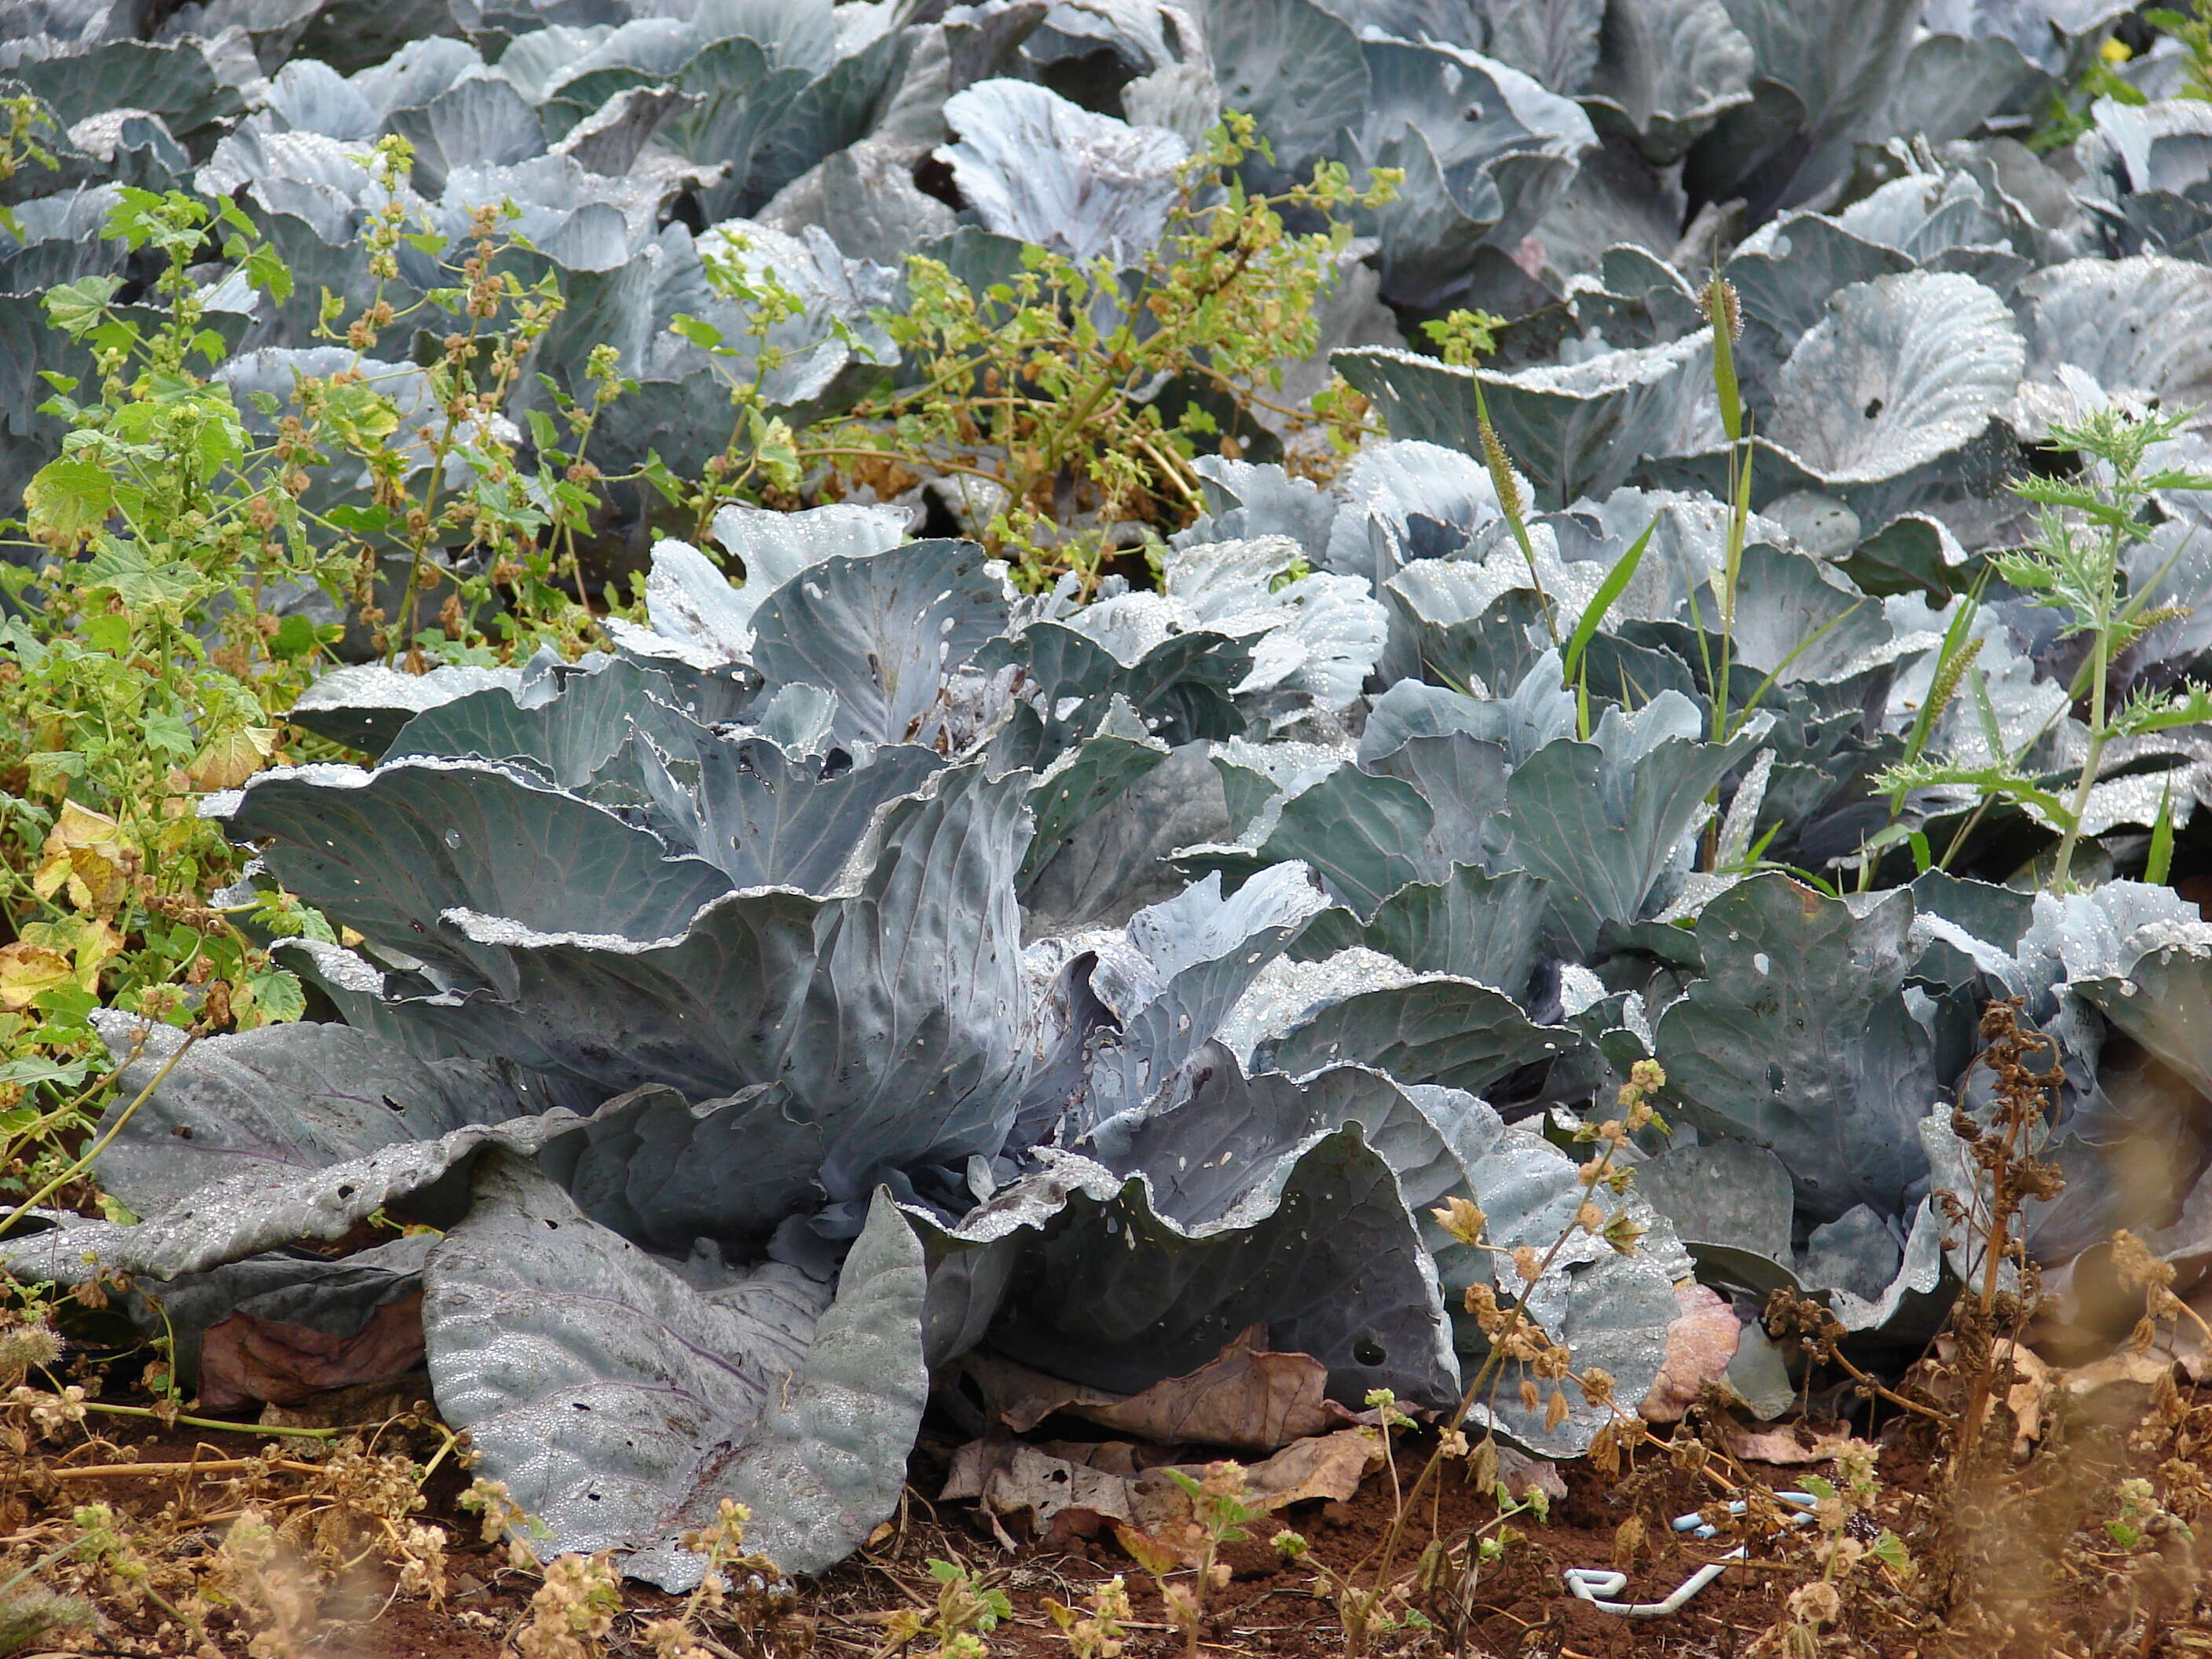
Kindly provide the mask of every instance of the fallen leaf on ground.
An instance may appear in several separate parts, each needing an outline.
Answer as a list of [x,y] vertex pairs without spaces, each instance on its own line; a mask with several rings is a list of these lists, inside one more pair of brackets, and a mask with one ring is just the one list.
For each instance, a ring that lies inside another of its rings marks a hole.
[[973,1356],[963,1368],[982,1390],[988,1410],[1010,1430],[1024,1432],[1056,1413],[1066,1413],[1115,1431],[1158,1443],[1192,1443],[1264,1452],[1324,1431],[1332,1422],[1325,1396],[1327,1368],[1310,1355],[1266,1350],[1264,1327],[1255,1326],[1231,1340],[1216,1358],[1183,1376],[1167,1379],[1134,1395],[1123,1395],[1081,1387],[995,1357]]
[[1355,1410],[1332,1398],[1322,1401],[1327,1426],[1382,1428],[1386,1413],[1393,1423],[1401,1424],[1407,1419],[1419,1423],[1431,1424],[1438,1419],[1436,1410],[1408,1401],[1393,1401],[1387,1408],[1379,1407]]
[[1498,1479],[1505,1486],[1510,1495],[1519,1499],[1540,1490],[1551,1498],[1564,1499],[1567,1495],[1567,1486],[1556,1464],[1501,1444],[1498,1449]]
[[[1001,1437],[972,1442],[956,1453],[940,1500],[977,1502],[995,1516],[1027,1518],[1032,1531],[1043,1537],[1095,1536],[1103,1524],[1127,1523],[1157,1540],[1176,1540],[1191,1527],[1192,1506],[1173,1472],[1203,1477],[1204,1464],[1145,1463],[1143,1449],[1121,1442],[1086,1443],[1054,1441],[1038,1446]],[[1364,1475],[1382,1462],[1380,1448],[1367,1431],[1350,1428],[1297,1441],[1262,1461],[1245,1466],[1244,1503],[1264,1512],[1316,1498],[1341,1500],[1353,1496]]]
[[2172,1342],[2177,1358],[2190,1382],[2199,1384],[2212,1379],[2212,1334],[2208,1334],[2206,1327],[2212,1324],[2212,1290],[2207,1290],[2188,1298],[2186,1304],[2194,1317],[2184,1317],[2179,1322]]
[[[1313,1498],[1346,1499],[1353,1496],[1368,1470],[1382,1466],[1382,1455],[1376,1439],[1363,1430],[1349,1429],[1297,1441],[1258,1464],[1248,1466],[1245,1502],[1268,1511]],[[1150,1472],[1139,1481],[1141,1487],[1156,1481],[1182,1498],[1182,1490],[1158,1472]]]
[[[2045,1405],[2055,1380],[2061,1375],[2030,1347],[2007,1341],[1998,1343],[1992,1353],[1996,1363],[2009,1358],[2014,1379],[2007,1392],[2005,1402],[2014,1419],[2014,1434],[2012,1449],[2014,1458],[2025,1457],[2033,1443],[2040,1437]],[[1960,1390],[1954,1368],[1959,1363],[1956,1340],[1947,1334],[1936,1338],[1935,1366],[1916,1365],[1907,1375],[1937,1402],[1957,1407]]]
[[1828,1462],[1853,1435],[1849,1425],[1838,1422],[1802,1419],[1794,1423],[1753,1430],[1729,1427],[1728,1431],[1729,1450],[1740,1460],[1784,1466],[1807,1466]]
[[2030,1349],[2006,1344],[2013,1349],[2010,1356],[2015,1379],[2007,1393],[2007,1403],[2015,1422],[2014,1455],[2024,1455],[2031,1443],[2040,1437],[2045,1403],[2050,1390],[2053,1373],[2051,1368]]
[[2179,1363],[2172,1353],[2160,1347],[2143,1353],[2124,1349],[2094,1363],[2064,1372],[2060,1379],[2069,1394],[2083,1396],[2109,1387],[2128,1384],[2148,1388],[2154,1386]]
[[1133,1479],[1148,1469],[1175,1464],[1179,1461],[1169,1449],[1137,1442],[1047,1441],[1030,1443],[1047,1454],[1108,1473]]
[[1709,1385],[1724,1382],[1739,1345],[1741,1325],[1730,1304],[1710,1288],[1690,1279],[1674,1285],[1678,1312],[1668,1329],[1662,1369],[1639,1408],[1647,1421],[1662,1424],[1677,1422]]
[[294,1405],[322,1390],[394,1380],[422,1366],[424,1358],[420,1291],[377,1309],[357,1333],[343,1336],[236,1312],[207,1330],[199,1358],[198,1390],[203,1410],[229,1409],[251,1401]]
[[1060,1458],[1010,1438],[974,1441],[956,1452],[940,1500],[976,1502],[993,1515],[1010,1517],[1026,1516],[1031,1531],[1042,1539],[1095,1536],[1103,1523],[1133,1520],[1132,1479]]

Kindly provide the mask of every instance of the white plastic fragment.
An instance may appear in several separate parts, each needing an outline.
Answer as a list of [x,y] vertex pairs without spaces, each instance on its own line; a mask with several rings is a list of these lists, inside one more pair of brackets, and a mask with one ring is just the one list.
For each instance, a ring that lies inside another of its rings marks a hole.
[[[1571,1568],[1562,1573],[1569,1592],[1601,1611],[1631,1618],[1656,1618],[1673,1614],[1724,1571],[1730,1562],[1746,1558],[1748,1544],[1738,1546],[1720,1560],[1701,1566],[1662,1601],[1634,1603],[1606,1599],[1618,1595],[1626,1588],[1626,1575],[1615,1570]],[[1717,1530],[1694,1510],[1672,1521],[1673,1530],[1702,1539],[1712,1539]],[[1793,1526],[1810,1522],[1816,1500],[1808,1492],[1791,1491],[1773,1493],[1778,1500],[1798,1506],[1800,1512],[1790,1517]],[[1743,1515],[1746,1504],[1740,1500],[1729,1504],[1731,1516]]]

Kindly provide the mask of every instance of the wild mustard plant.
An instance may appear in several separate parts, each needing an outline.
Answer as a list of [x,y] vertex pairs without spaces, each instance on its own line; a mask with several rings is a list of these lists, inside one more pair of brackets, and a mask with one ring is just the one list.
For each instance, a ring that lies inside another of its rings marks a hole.
[[1247,1540],[1246,1526],[1258,1517],[1261,1511],[1246,1502],[1247,1475],[1243,1465],[1225,1461],[1208,1464],[1201,1479],[1180,1469],[1170,1473],[1191,1503],[1198,1537],[1192,1576],[1188,1580],[1172,1580],[1162,1573],[1158,1581],[1168,1616],[1183,1637],[1188,1659],[1196,1659],[1203,1631],[1206,1597],[1228,1587],[1231,1569],[1219,1558],[1223,1545]]
[[1420,325],[1422,333],[1435,344],[1443,361],[1455,367],[1473,367],[1480,358],[1493,355],[1497,349],[1496,331],[1504,326],[1508,319],[1481,310],[1455,309],[1442,319],[1425,321]]
[[[2101,99],[2125,106],[2140,106],[2148,102],[2147,95],[2118,71],[2135,54],[2118,36],[2107,37],[2070,84],[2055,87],[2046,97],[2042,121],[2025,142],[2036,154],[2047,154],[2065,149],[2095,128],[2094,106]],[[2156,16],[2146,13],[2146,21],[2158,22]]]
[[[742,311],[746,319],[738,342],[732,342],[714,323],[684,313],[676,315],[670,328],[713,358],[729,392],[733,422],[723,447],[704,462],[704,477],[695,484],[684,484],[659,467],[648,468],[648,477],[691,520],[693,539],[702,540],[719,507],[764,489],[789,493],[800,484],[800,465],[794,432],[781,416],[769,412],[767,393],[770,377],[787,362],[786,348],[770,338],[779,328],[805,315],[804,298],[773,270],[745,258],[747,246],[741,235],[736,246],[702,248],[702,264],[710,288]],[[849,346],[858,344],[852,328],[835,315],[829,319],[830,337]]]
[[317,1581],[287,1543],[270,1516],[258,1505],[249,1505],[231,1522],[218,1549],[208,1597],[244,1628],[249,1659],[307,1659],[318,1645],[320,1597]]
[[1875,787],[1894,792],[1938,785],[1965,785],[1980,793],[1984,806],[1998,800],[2031,807],[2061,833],[2046,884],[2052,892],[2067,891],[2100,763],[2114,740],[2212,721],[2212,693],[2194,684],[2165,693],[2139,691],[2115,704],[2110,670],[2128,645],[2176,613],[2149,604],[2149,592],[2126,592],[2122,556],[2131,545],[2149,540],[2153,527],[2143,515],[2155,492],[2212,489],[2212,476],[2154,465],[2153,451],[2182,429],[2186,411],[2135,416],[2109,404],[2051,431],[2051,447],[2078,455],[2085,465],[2072,477],[2029,477],[2010,487],[2037,507],[2034,538],[2028,546],[1993,558],[1992,573],[2034,602],[2063,613],[2064,635],[2086,637],[2087,653],[2069,690],[2073,704],[2085,708],[2087,737],[2070,788],[2027,764],[2043,732],[2012,746],[2000,738],[1984,684],[1955,618],[1928,703],[1949,701],[1962,684],[1981,713],[1991,757],[1970,764],[1922,754],[1891,768],[1875,780]]
[[[975,481],[994,502],[983,539],[1012,556],[1025,586],[1046,586],[1064,569],[1095,580],[1114,525],[1135,520],[1170,528],[1195,516],[1201,497],[1191,463],[1203,441],[1235,451],[1238,434],[1221,431],[1218,404],[1314,423],[1346,447],[1361,426],[1353,399],[1339,388],[1301,410],[1274,403],[1284,366],[1311,353],[1318,338],[1314,302],[1331,282],[1352,231],[1343,215],[1389,200],[1397,180],[1385,169],[1357,189],[1341,164],[1317,164],[1310,181],[1275,195],[1250,194],[1233,173],[1248,155],[1267,153],[1249,118],[1231,112],[1185,166],[1162,240],[1127,270],[1031,246],[1013,276],[975,292],[943,263],[917,257],[907,267],[908,310],[881,320],[911,365],[909,381],[860,404],[847,423],[802,435],[796,454],[851,483],[902,484],[932,473]],[[1285,215],[1322,215],[1328,228],[1297,233]],[[1188,387],[1182,398],[1158,392],[1162,386]]]
[[533,1594],[526,1621],[515,1632],[513,1642],[522,1659],[597,1659],[607,1651],[607,1640],[623,1609],[619,1576],[609,1557],[563,1554],[545,1566],[541,1587]]

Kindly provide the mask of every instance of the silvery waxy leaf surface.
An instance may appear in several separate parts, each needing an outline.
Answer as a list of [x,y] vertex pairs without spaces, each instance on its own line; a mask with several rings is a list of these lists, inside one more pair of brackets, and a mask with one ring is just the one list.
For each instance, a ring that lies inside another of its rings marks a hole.
[[[562,1550],[620,1552],[629,1573],[682,1591],[703,1571],[680,1540],[730,1498],[753,1512],[749,1543],[797,1572],[831,1566],[896,1511],[934,1370],[981,1350],[1089,1388],[1132,1392],[1204,1364],[1248,1328],[1321,1362],[1342,1406],[1374,1389],[1474,1419],[1547,1457],[1585,1450],[1610,1413],[1571,1389],[1531,1409],[1463,1298],[1482,1285],[1641,1399],[1692,1273],[1747,1306],[1786,1286],[1824,1302],[1863,1356],[1917,1350],[1972,1265],[1943,1224],[1945,1194],[1981,1201],[1951,1115],[1991,1110],[1978,1019],[2001,997],[2053,1046],[2049,1145],[2067,1189],[2028,1208],[2028,1243],[2052,1276],[2126,1224],[2194,1291],[2212,1271],[2212,930],[2185,897],[2212,758],[2198,726],[2098,739],[2081,641],[1996,562],[2038,532],[2017,482],[2103,476],[2039,447],[2101,410],[2179,416],[2115,589],[2149,622],[2106,666],[2112,704],[2185,690],[2212,670],[2212,125],[2170,47],[2118,68],[2142,100],[2077,95],[2124,10],[2109,1],[1269,0],[958,7],[598,0],[587,7],[291,5],[16,9],[0,82],[39,100],[57,164],[0,180],[0,512],[70,430],[48,394],[102,372],[46,312],[57,283],[143,283],[153,267],[105,230],[126,187],[234,198],[294,272],[289,300],[224,279],[198,295],[218,386],[264,440],[335,369],[356,368],[398,406],[398,477],[458,488],[478,433],[534,452],[606,348],[635,386],[596,417],[592,464],[638,493],[602,528],[635,581],[584,653],[407,671],[369,658],[360,594],[286,596],[337,657],[289,713],[316,763],[264,769],[204,810],[253,860],[227,915],[281,885],[325,926],[262,943],[312,991],[313,1019],[196,1039],[110,1009],[100,1026],[120,1065],[96,1175],[135,1223],[43,1214],[0,1243],[18,1279],[132,1275],[126,1310],[199,1367],[208,1330],[240,1314],[344,1336],[415,1299],[438,1407]],[[1035,592],[975,541],[1006,503],[948,477],[830,495],[800,466],[797,508],[647,509],[647,457],[690,482],[732,442],[732,393],[796,454],[912,366],[896,342],[915,252],[988,289],[1044,246],[1139,300],[1170,216],[1219,205],[1190,162],[1231,111],[1263,138],[1237,182],[1277,193],[1322,165],[1397,170],[1394,198],[1352,214],[1311,338],[1233,445],[1183,412],[1202,370],[1131,388],[1158,439],[1194,449],[1155,520],[1104,526],[1111,565]],[[503,410],[447,423],[419,342],[357,351],[320,333],[322,298],[409,309],[446,277],[418,241],[373,277],[361,237],[386,209],[454,239],[488,201],[513,204],[515,276],[562,295]],[[1640,1060],[1667,1075],[1625,1194],[1576,1174]],[[1336,375],[1374,418],[1340,456],[1298,410]],[[2040,892],[2061,808],[2092,751],[2071,893]],[[2027,779],[2025,804],[1991,803],[1974,781],[1879,782],[1911,759]],[[413,572],[438,602],[487,575],[477,549]],[[1480,308],[1492,346],[1467,362],[1425,327]],[[377,483],[320,479],[302,510],[362,512]],[[772,273],[794,298],[761,325],[740,294]],[[1455,1197],[1484,1212],[1480,1248],[1431,1214]],[[434,1228],[328,1256],[386,1219]],[[412,147],[389,177],[356,159],[386,137]],[[2023,143],[2073,98],[2078,138]],[[2155,1192],[2130,1177],[2127,1147],[2156,1149]],[[1500,1264],[1558,1245],[1531,1287]]]

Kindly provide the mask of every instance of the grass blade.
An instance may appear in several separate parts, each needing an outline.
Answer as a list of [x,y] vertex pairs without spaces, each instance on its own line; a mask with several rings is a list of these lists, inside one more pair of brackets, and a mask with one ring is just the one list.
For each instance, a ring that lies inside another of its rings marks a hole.
[[1580,659],[1608,611],[1633,578],[1658,523],[1656,515],[1607,575],[1581,617],[1568,643],[1563,660],[1563,685],[1575,684]]
[[2152,827],[2144,880],[2147,884],[2163,886],[2169,881],[2173,847],[2173,822],[2172,811],[2171,787],[2169,782],[2162,796],[2160,807]]

